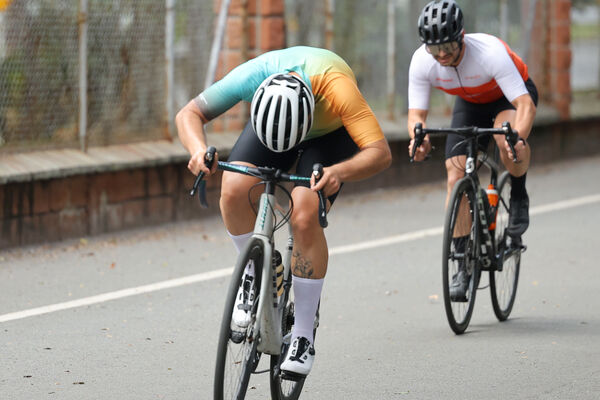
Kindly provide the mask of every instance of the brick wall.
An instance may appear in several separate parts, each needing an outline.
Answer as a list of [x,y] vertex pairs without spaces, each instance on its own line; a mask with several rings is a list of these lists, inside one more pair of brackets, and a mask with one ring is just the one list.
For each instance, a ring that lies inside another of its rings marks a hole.
[[[265,52],[285,47],[285,37],[284,0],[232,0],[230,6],[227,27],[219,60],[216,79],[220,79],[233,68],[247,60]],[[248,118],[248,104],[240,103],[211,123],[211,130],[216,131],[241,131]],[[220,0],[215,0],[215,7],[217,11],[220,6]]]
[[191,199],[189,193],[194,178],[183,163],[60,178],[0,184],[0,249],[88,236],[145,226],[185,220],[220,211],[218,202],[220,175],[208,181],[207,191],[210,209],[202,210],[197,199]]
[[[177,161],[170,163],[148,167],[138,167],[119,171],[73,175],[69,177],[9,183],[0,186],[0,249],[83,237],[134,228],[195,219],[219,213],[220,174],[208,180],[207,193],[210,207],[206,210],[201,208],[197,199],[190,198],[189,194],[194,178],[187,169],[187,161]],[[600,154],[600,116],[583,119],[549,123],[535,126],[535,134],[528,139],[533,149],[532,164],[537,165],[555,162],[562,159],[590,156]],[[404,186],[445,179],[445,170],[443,164],[443,139],[434,137],[436,149],[430,162],[410,164],[406,155],[408,143],[406,136],[391,135],[390,144],[394,157],[392,166],[387,170],[365,181],[346,183],[343,190],[345,195],[355,192],[372,190],[381,187]]]
[[[571,0],[550,0],[536,2],[536,11],[532,32],[531,45],[528,60],[531,73],[540,93],[540,99],[556,108],[561,118],[565,119],[569,118],[571,97],[570,70],[572,56],[570,46],[570,20]],[[529,4],[526,0],[523,4],[523,15],[527,16]],[[529,18],[523,18],[525,22]]]

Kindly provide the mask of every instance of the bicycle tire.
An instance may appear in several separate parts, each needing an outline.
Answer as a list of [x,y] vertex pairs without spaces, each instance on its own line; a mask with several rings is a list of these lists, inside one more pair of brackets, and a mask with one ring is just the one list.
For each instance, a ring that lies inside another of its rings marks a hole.
[[[443,279],[443,292],[446,315],[450,328],[457,334],[462,334],[467,329],[473,312],[480,273],[478,259],[480,246],[479,223],[478,218],[474,218],[477,214],[475,188],[470,178],[466,177],[458,181],[452,191],[447,207],[444,227],[442,271]],[[467,270],[470,274],[469,286],[466,295],[466,301],[459,302],[451,300],[449,290],[453,278],[459,269],[459,257],[463,258]],[[455,250],[454,236],[467,236],[462,255]],[[464,198],[467,203],[463,203],[463,207],[468,207],[470,217],[470,221],[456,221]],[[468,236],[464,234],[468,231]]]
[[271,396],[272,400],[297,400],[301,393],[306,378],[300,378],[294,381],[282,379],[281,375],[280,366],[290,344],[291,334],[292,327],[294,323],[294,303],[288,293],[285,310],[282,317],[282,329],[283,341],[281,353],[278,355],[272,355],[270,362],[270,382]]
[[[251,373],[255,370],[260,358],[260,353],[257,353],[258,336],[257,325],[255,320],[257,307],[259,302],[258,294],[260,293],[260,277],[264,252],[263,243],[260,239],[251,238],[249,242],[238,258],[230,283],[227,294],[220,330],[217,351],[214,385],[214,400],[244,399],[246,393]],[[232,330],[233,323],[231,319],[235,300],[245,267],[249,260],[253,260],[255,267],[255,291],[254,308],[251,312],[252,318],[245,332],[240,334],[238,330]]]
[[506,229],[508,224],[510,209],[510,203],[511,181],[509,173],[506,170],[500,177],[498,187],[499,200],[495,234],[498,252],[502,252],[500,259],[502,260],[501,271],[490,271],[490,287],[492,304],[495,315],[499,321],[505,321],[509,316],[513,308],[516,296],[520,268],[521,254],[520,250],[510,250],[511,240],[506,233]]

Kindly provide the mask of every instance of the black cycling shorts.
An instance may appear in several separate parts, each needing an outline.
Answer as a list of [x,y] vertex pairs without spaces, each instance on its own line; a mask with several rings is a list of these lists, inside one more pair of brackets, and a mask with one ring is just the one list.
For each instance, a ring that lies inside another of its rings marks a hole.
[[[359,149],[343,126],[338,129],[323,136],[301,142],[298,146],[285,152],[273,152],[261,143],[254,131],[250,122],[248,122],[234,146],[227,161],[242,161],[250,163],[256,166],[265,166],[277,168],[288,172],[296,164],[294,173],[301,176],[311,176],[314,163],[320,163],[326,167],[351,158]],[[311,187],[308,182],[295,182],[295,186]],[[339,191],[328,197],[332,205]]]
[[[512,109],[516,109],[504,96],[493,102],[484,104],[468,102],[457,96],[454,107],[451,125],[452,128],[476,126],[482,128],[492,128],[494,124],[496,116],[502,111]],[[465,138],[457,134],[448,134],[446,141],[445,153],[446,159],[460,155],[466,155],[468,146],[464,143],[456,145]],[[530,77],[525,83],[525,85],[534,103],[537,107],[538,99],[538,94],[537,89]],[[490,136],[485,136],[478,140],[480,150],[485,151],[489,145]]]

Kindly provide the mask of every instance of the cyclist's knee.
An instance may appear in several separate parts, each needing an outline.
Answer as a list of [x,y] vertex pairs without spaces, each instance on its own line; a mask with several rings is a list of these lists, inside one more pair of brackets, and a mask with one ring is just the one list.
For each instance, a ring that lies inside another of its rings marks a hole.
[[302,191],[296,190],[293,194],[294,209],[291,217],[291,221],[295,234],[301,234],[306,232],[310,232],[319,226],[318,223],[318,201],[315,193],[309,190]]
[[295,232],[301,234],[304,232],[308,232],[315,228],[318,224],[317,215],[317,210],[312,207],[301,207],[297,204],[295,204],[291,219],[292,226]]
[[226,212],[237,209],[241,207],[248,202],[248,191],[237,185],[230,183],[229,184],[225,184],[221,187],[220,206],[222,212]]
[[449,192],[450,192],[458,181],[463,177],[464,177],[464,172],[459,170],[455,168],[452,168],[447,170],[447,188]]

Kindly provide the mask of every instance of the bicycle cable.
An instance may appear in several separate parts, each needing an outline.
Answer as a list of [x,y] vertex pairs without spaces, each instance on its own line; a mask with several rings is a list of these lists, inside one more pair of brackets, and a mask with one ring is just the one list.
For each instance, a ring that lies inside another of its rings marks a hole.
[[[285,214],[277,221],[277,215],[275,212],[275,204],[269,204],[275,223],[274,231],[276,231],[286,224],[289,220],[291,216],[293,209],[293,202],[292,197],[290,193],[284,186],[279,183],[274,183],[276,188],[280,188],[288,199],[290,203],[290,206]],[[253,204],[251,193],[254,189],[260,185],[265,185],[268,181],[262,181],[252,185],[248,192],[248,200],[251,208],[255,215],[258,216],[258,205]]]
[[[483,165],[489,156],[487,151],[478,151],[477,156],[476,170],[478,171]],[[451,161],[454,167],[460,170],[465,171],[465,166],[461,165],[456,157],[451,157]],[[470,138],[465,138],[454,145],[451,150],[451,154],[459,146],[467,142]]]

